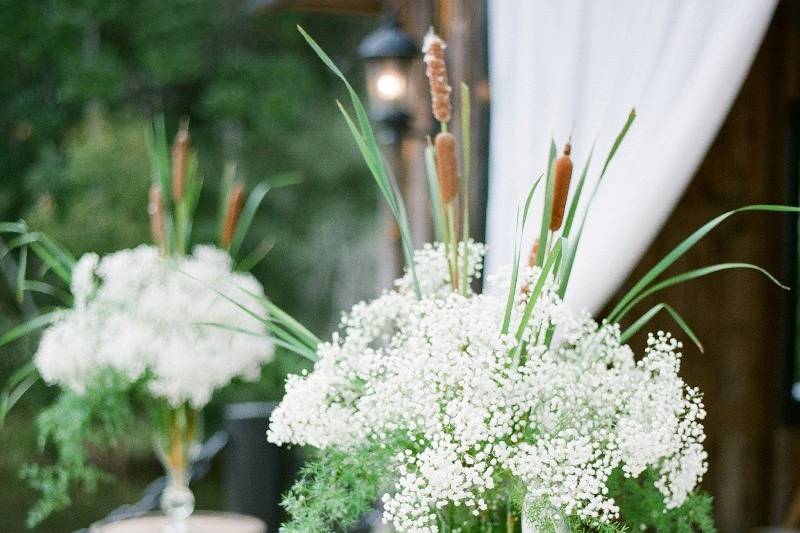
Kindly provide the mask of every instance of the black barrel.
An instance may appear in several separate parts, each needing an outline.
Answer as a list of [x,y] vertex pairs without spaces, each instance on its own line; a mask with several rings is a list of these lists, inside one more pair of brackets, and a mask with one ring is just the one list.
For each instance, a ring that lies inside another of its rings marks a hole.
[[269,533],[277,532],[285,514],[280,506],[281,495],[289,488],[296,478],[299,467],[299,460],[293,451],[268,443],[266,435],[270,415],[277,404],[273,402],[249,402],[232,404],[225,407],[224,416],[224,424],[230,440],[224,450],[223,464],[226,504],[228,510],[260,518],[267,524]]

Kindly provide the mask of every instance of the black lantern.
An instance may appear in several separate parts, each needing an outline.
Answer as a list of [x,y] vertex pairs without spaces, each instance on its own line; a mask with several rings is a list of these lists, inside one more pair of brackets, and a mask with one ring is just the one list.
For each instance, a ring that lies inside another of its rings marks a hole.
[[411,60],[419,54],[419,50],[413,39],[400,28],[396,18],[388,17],[380,28],[366,36],[359,46],[359,56],[366,61],[366,77],[370,115],[381,127],[381,140],[387,144],[395,144],[399,142],[407,125],[409,117],[409,73]]

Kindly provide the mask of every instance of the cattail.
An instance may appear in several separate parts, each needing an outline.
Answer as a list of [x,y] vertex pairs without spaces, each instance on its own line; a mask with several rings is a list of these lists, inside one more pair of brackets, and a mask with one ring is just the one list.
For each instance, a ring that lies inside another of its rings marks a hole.
[[448,75],[444,52],[446,45],[442,39],[433,32],[432,27],[425,36],[423,45],[424,59],[427,66],[426,74],[429,79],[431,93],[433,114],[439,122],[446,123],[450,120],[452,110],[450,96],[452,90],[448,83]]
[[536,265],[539,248],[540,244],[540,240],[536,239],[530,251],[528,259],[528,266],[532,267]]
[[571,151],[571,146],[569,142],[565,146],[562,155],[555,161],[555,169],[553,199],[551,218],[549,228],[553,231],[560,229],[563,221],[573,168],[573,164],[569,156]]
[[457,168],[456,155],[455,139],[453,135],[447,132],[440,132],[435,138],[436,162],[437,176],[442,200],[445,205],[449,204],[457,195],[459,188],[459,181]]
[[166,255],[165,222],[165,214],[161,186],[157,183],[153,183],[150,188],[149,197],[148,213],[150,217],[151,227],[151,232],[154,243],[158,246],[161,255]]
[[236,182],[231,187],[228,197],[222,229],[221,228],[220,243],[221,247],[228,248],[230,245],[240,216],[244,201],[244,185],[240,182]]
[[189,156],[190,140],[188,129],[188,120],[183,120],[173,143],[171,157],[172,155],[172,194],[173,198],[176,202],[180,202],[183,198],[186,190],[187,170]]

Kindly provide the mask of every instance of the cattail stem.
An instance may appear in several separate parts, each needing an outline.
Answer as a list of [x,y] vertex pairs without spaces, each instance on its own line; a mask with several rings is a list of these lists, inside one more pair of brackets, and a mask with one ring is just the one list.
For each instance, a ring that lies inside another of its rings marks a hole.
[[148,212],[150,217],[151,227],[151,234],[154,242],[158,247],[160,255],[166,256],[168,252],[166,237],[166,217],[161,187],[158,183],[154,183],[150,186]]
[[188,176],[187,174],[190,146],[190,138],[188,130],[188,119],[183,119],[173,144],[171,154],[171,161],[172,195],[176,204],[181,202],[184,198],[186,194]]
[[236,227],[240,216],[244,201],[244,187],[241,182],[235,182],[232,186],[229,193],[225,211],[225,215],[220,236],[220,245],[222,248],[229,249],[232,242]]

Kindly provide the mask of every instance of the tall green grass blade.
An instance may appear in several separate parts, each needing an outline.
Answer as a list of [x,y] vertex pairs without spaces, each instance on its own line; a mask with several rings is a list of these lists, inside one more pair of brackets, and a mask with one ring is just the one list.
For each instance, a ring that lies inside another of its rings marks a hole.
[[263,182],[255,186],[248,196],[245,204],[243,208],[235,231],[231,243],[230,250],[230,254],[233,259],[236,259],[246,235],[250,228],[257,212],[267,194],[271,189],[271,184]]
[[[284,348],[313,362],[317,362],[318,358],[314,352],[308,349],[305,345],[292,343],[292,342],[281,338],[277,338],[273,336],[270,340],[276,345]],[[256,337],[263,337],[264,333],[256,332],[220,323],[212,322],[195,322],[196,325],[203,326],[213,327]]]
[[17,340],[46,327],[53,323],[60,315],[60,311],[53,311],[53,312],[42,314],[24,322],[5,332],[0,338],[0,347],[5,346]]
[[218,200],[217,220],[216,229],[216,234],[221,235],[223,228],[226,215],[227,204],[231,189],[235,180],[237,169],[236,163],[232,161],[228,161],[225,165],[222,180],[220,194]]
[[580,200],[583,190],[595,147],[594,144],[589,153],[579,179],[574,190],[570,205],[564,224],[562,232],[562,236],[569,238],[572,227],[579,205]]
[[33,252],[62,278],[68,284],[71,277],[71,269],[75,260],[56,243],[39,232],[26,232],[9,241],[5,253],[8,253],[17,248],[23,248],[26,262],[27,262],[27,252],[26,248],[30,247]]
[[22,247],[20,254],[17,273],[16,285],[16,296],[17,302],[21,304],[23,302],[25,294],[25,281],[27,270],[27,265],[28,247]]
[[412,276],[417,297],[422,296],[413,261],[413,245],[405,207],[402,199],[391,179],[364,107],[357,94],[344,75],[311,36],[298,25],[298,30],[309,45],[323,62],[344,84],[350,96],[351,102],[355,111],[358,127],[356,127],[349,115],[340,103],[338,103],[362,155],[380,189],[390,206],[400,229],[403,250],[407,267]]
[[534,194],[543,176],[539,176],[534,182],[529,190],[523,209],[522,220],[520,220],[520,215],[518,209],[515,227],[517,233],[514,244],[514,250],[512,266],[512,272],[502,327],[501,330],[504,335],[509,332],[510,320],[516,293],[519,270],[521,241],[529,208],[531,204]]
[[697,336],[678,312],[670,306],[664,303],[659,303],[645,313],[625,330],[621,335],[620,341],[625,343],[644,326],[657,314],[663,310],[667,312],[684,332],[698,348],[702,354],[704,349],[702,344]]
[[461,276],[462,286],[462,294],[467,295],[467,282],[468,256],[467,243],[469,239],[470,226],[469,213],[469,196],[471,137],[470,133],[471,125],[471,110],[470,91],[468,86],[463,82],[461,82],[461,104],[462,158],[461,199],[462,206],[462,234],[461,239],[464,243],[464,251],[462,259],[462,272]]
[[442,204],[441,195],[439,190],[438,177],[436,167],[434,150],[429,141],[424,151],[426,168],[426,174],[431,204],[431,211],[434,224],[434,233],[436,242],[445,242],[445,233],[444,214],[442,208]]
[[0,233],[15,233],[19,234],[22,233],[26,233],[29,231],[27,225],[22,222],[0,222]]
[[19,369],[9,378],[0,395],[0,429],[2,429],[8,414],[13,407],[30,388],[34,384],[38,381],[39,377],[33,362],[29,362]]
[[48,248],[51,252],[63,265],[71,270],[72,266],[76,263],[76,258],[62,245],[45,234],[41,234],[41,243]]
[[[560,297],[564,299],[569,282],[578,248],[589,210],[603,180],[609,165],[636,117],[635,109],[631,109],[626,121],[611,147],[605,161],[598,179],[594,186],[576,235],[572,238],[571,233],[573,221],[578,205],[574,198],[568,216],[568,225],[562,233],[570,236],[566,249],[564,265],[561,271],[561,281],[558,293]],[[581,176],[580,186],[582,190],[585,175]],[[585,174],[589,165],[588,159],[584,169]],[[594,150],[593,144],[590,157]]]
[[608,167],[636,117],[636,113],[635,108],[632,108],[626,121],[622,129],[616,138],[608,154],[601,171],[601,178],[604,176]]
[[551,138],[548,162],[546,184],[542,217],[539,239],[539,247],[537,255],[536,265],[541,267],[543,265],[547,251],[547,244],[550,221],[552,214],[552,202],[554,191],[554,167],[557,150],[554,142]]
[[519,269],[521,239],[519,235],[521,233],[519,229],[520,225],[520,217],[518,209],[515,226],[517,229],[517,237],[514,243],[514,249],[512,266],[512,270],[503,322],[501,329],[501,334],[507,334],[509,330],[511,316],[516,295]]
[[37,280],[24,280],[24,291],[34,292],[51,296],[58,299],[66,306],[72,305],[73,299],[70,293],[49,283]]
[[738,213],[751,212],[769,212],[800,213],[800,208],[796,207],[767,204],[756,204],[729,211],[716,217],[699,228],[678,245],[663,258],[634,285],[623,297],[612,310],[609,316],[617,316],[622,309],[626,308],[631,301],[636,298],[661,274],[673,264],[698,242],[725,220]]
[[35,252],[36,254],[64,283],[69,284],[71,281],[71,266],[66,266],[55,257],[46,246],[39,242],[32,242],[30,245],[31,250]]
[[617,322],[623,318],[629,311],[645,298],[663,289],[688,281],[709,275],[721,271],[737,269],[745,269],[754,270],[761,273],[778,286],[786,290],[790,289],[782,284],[773,276],[769,272],[762,268],[748,263],[722,263],[693,270],[676,275],[654,284],[641,292],[624,307],[617,311],[612,311],[607,319],[613,322]]
[[249,272],[262,261],[267,256],[274,246],[275,242],[271,242],[264,239],[251,252],[236,265],[236,269],[243,272]]
[[528,300],[525,307],[515,336],[518,342],[518,348],[521,344],[522,335],[529,321],[536,302],[554,266],[562,254],[563,238],[559,238],[547,258],[535,285],[529,293]]
[[321,343],[320,339],[316,337],[313,333],[270,300],[265,298],[267,311],[270,315],[276,318],[282,323],[287,325],[293,333],[297,334],[301,338],[312,348],[315,349],[317,345]]

